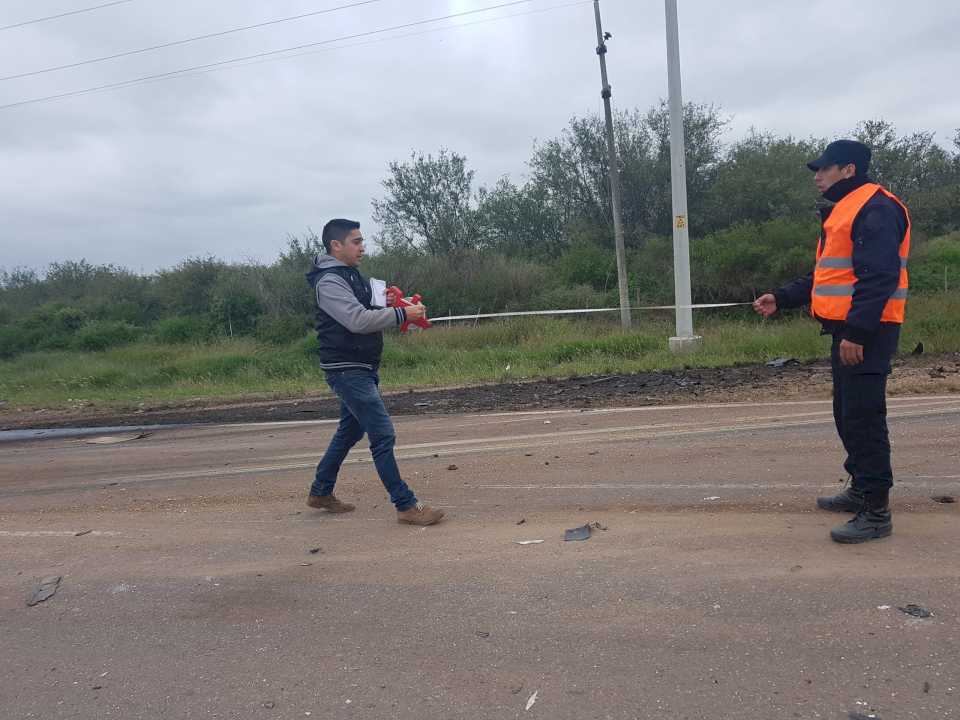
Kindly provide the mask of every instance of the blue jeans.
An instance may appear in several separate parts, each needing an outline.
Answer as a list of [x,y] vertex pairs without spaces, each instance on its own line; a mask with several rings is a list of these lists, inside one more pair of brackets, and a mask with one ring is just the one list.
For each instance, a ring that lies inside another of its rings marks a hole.
[[310,495],[326,496],[333,492],[339,470],[349,451],[366,433],[369,437],[371,453],[379,476],[397,510],[403,511],[415,506],[417,501],[413,492],[401,478],[394,454],[395,432],[379,391],[379,378],[375,372],[359,369],[330,372],[326,376],[328,384],[341,401],[341,415],[339,424],[326,452],[317,467],[315,480],[311,487]]

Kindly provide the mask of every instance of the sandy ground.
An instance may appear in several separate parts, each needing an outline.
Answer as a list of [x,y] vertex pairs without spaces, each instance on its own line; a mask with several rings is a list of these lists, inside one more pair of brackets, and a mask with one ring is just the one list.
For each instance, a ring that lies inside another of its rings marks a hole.
[[[433,415],[397,418],[401,467],[420,498],[448,509],[448,520],[426,529],[398,525],[363,446],[345,464],[337,494],[359,505],[352,514],[334,516],[304,507],[313,467],[334,426],[328,420],[161,429],[139,439],[136,433],[74,438],[0,443],[0,706],[3,718],[470,718],[838,718],[960,718],[960,578],[958,505],[933,502],[931,495],[960,495],[960,396],[899,396],[891,401],[890,422],[898,480],[892,538],[859,546],[838,546],[828,539],[829,528],[847,518],[812,510],[814,495],[841,487],[840,456],[827,400],[804,400]],[[42,577],[62,576],[57,594],[32,608],[25,602]],[[591,522],[603,525],[585,542],[563,542],[564,529]],[[913,602],[934,615],[917,619],[898,610]]]

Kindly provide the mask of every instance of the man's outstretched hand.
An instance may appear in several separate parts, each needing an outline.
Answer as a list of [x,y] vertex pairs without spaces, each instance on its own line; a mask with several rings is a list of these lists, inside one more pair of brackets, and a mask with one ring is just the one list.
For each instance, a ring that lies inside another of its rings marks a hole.
[[426,317],[427,309],[422,303],[418,303],[410,305],[404,307],[405,314],[408,321],[415,321]]
[[764,317],[768,317],[777,312],[777,302],[775,296],[771,293],[766,293],[757,298],[753,303],[753,309]]

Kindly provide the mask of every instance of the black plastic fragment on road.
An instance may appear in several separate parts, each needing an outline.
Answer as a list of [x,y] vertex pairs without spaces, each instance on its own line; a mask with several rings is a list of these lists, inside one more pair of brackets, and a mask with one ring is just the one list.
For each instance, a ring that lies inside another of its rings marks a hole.
[[855,711],[848,711],[848,720],[882,720],[879,716],[875,714],[865,714]]
[[899,610],[911,616],[919,618],[930,618],[933,614],[930,610],[914,604],[909,604],[902,607],[898,607]]
[[936,502],[944,504],[950,504],[958,502],[954,496],[946,495],[939,495],[937,496],[932,496],[931,499]]
[[34,606],[51,598],[57,591],[62,580],[62,576],[50,576],[41,580],[39,584],[30,595],[26,602],[27,606]]

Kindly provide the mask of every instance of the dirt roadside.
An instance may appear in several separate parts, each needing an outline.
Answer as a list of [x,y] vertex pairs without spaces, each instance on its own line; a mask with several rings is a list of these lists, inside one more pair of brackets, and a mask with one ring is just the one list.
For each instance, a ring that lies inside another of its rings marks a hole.
[[[822,360],[809,363],[787,362],[781,365],[748,365],[722,368],[690,369],[484,384],[478,386],[396,390],[383,393],[390,412],[396,415],[444,414],[486,411],[652,405],[704,401],[729,402],[743,400],[807,399],[829,397],[831,387],[830,364]],[[19,408],[0,405],[0,430],[47,428],[203,423],[282,421],[335,418],[339,416],[339,403],[329,393],[294,399],[250,399],[225,402],[199,400],[183,404],[117,410],[109,408]],[[960,353],[898,357],[889,384],[889,394],[941,394],[960,393]]]

